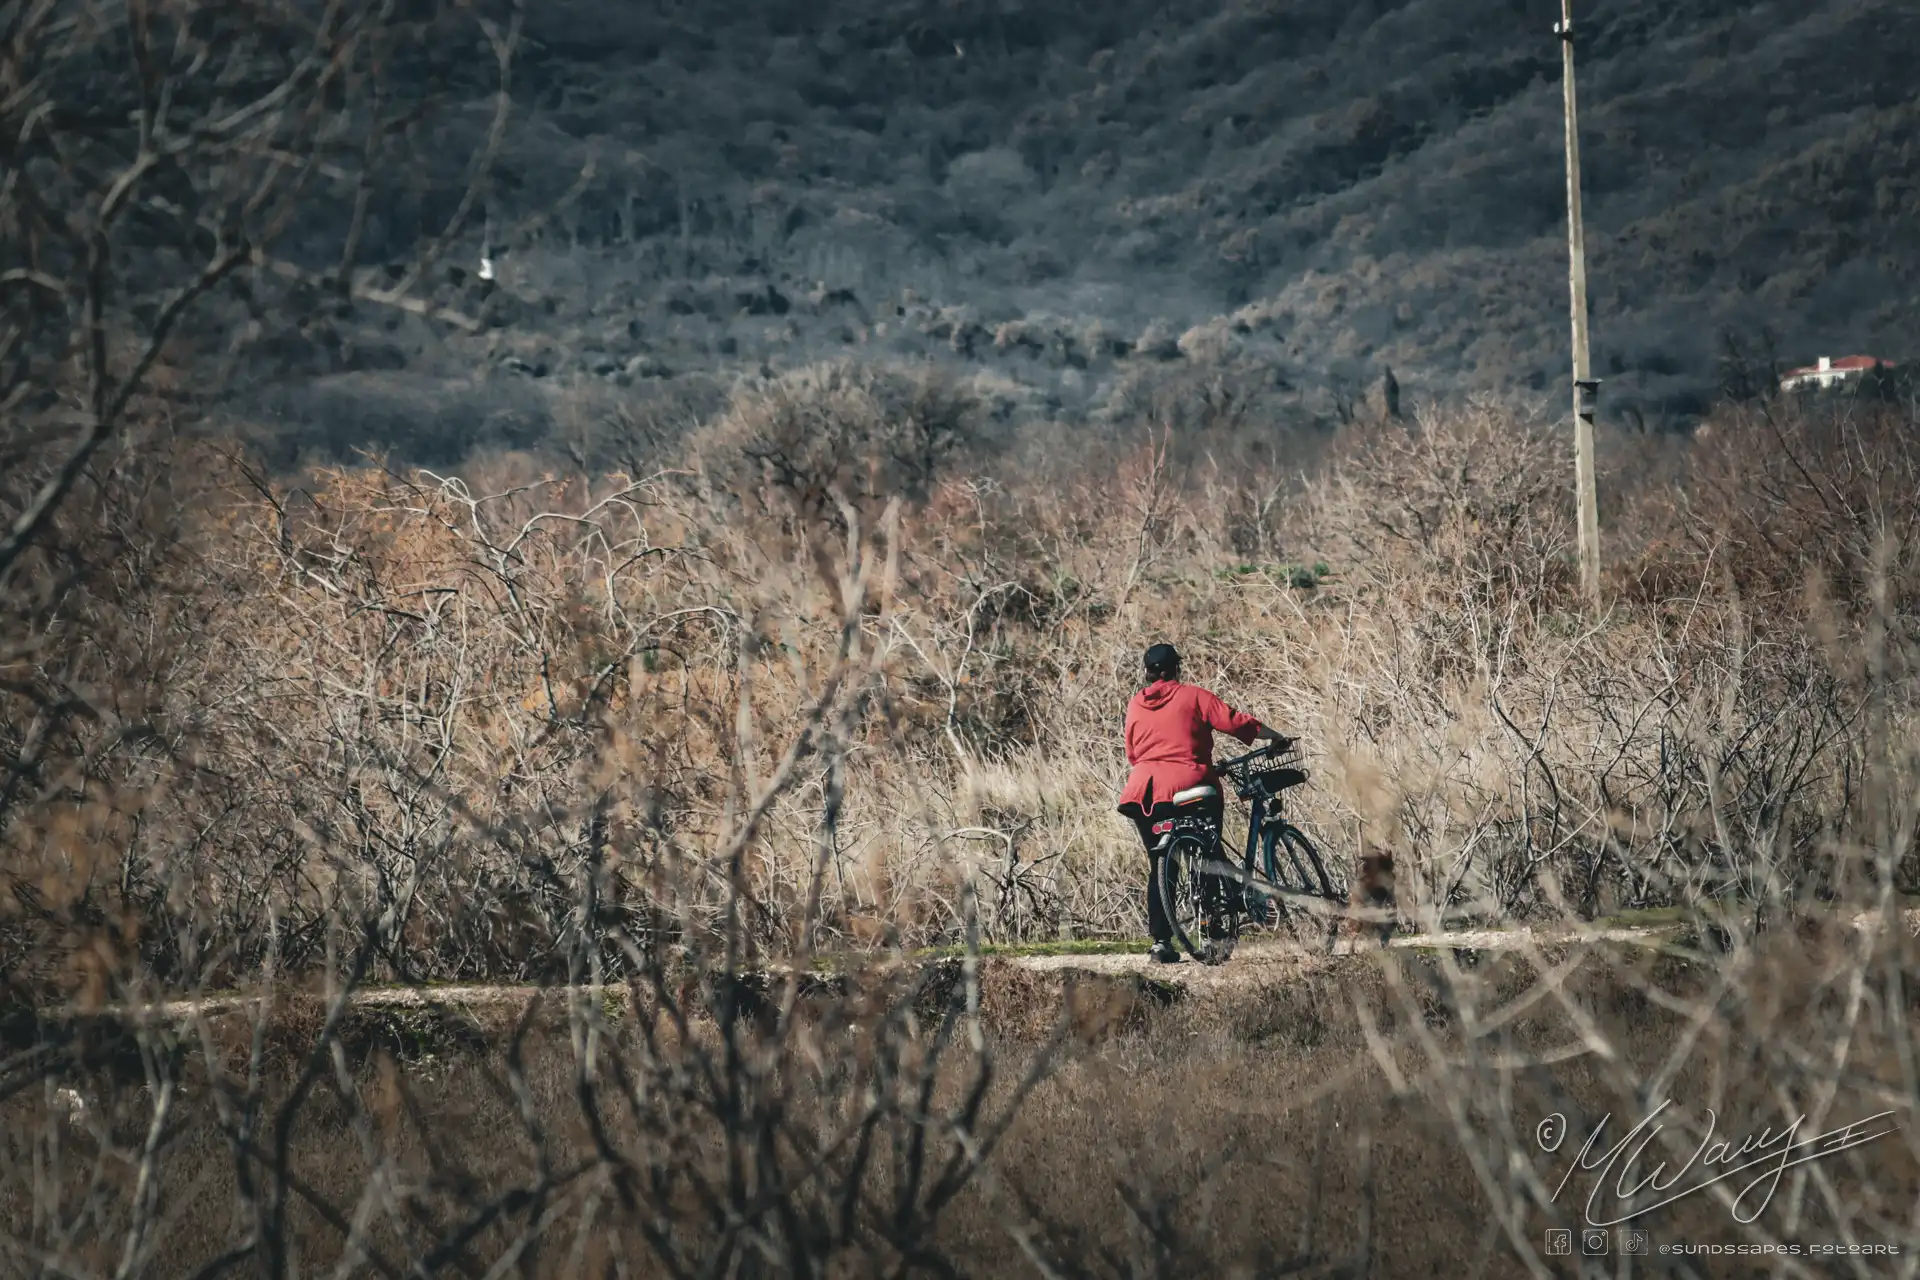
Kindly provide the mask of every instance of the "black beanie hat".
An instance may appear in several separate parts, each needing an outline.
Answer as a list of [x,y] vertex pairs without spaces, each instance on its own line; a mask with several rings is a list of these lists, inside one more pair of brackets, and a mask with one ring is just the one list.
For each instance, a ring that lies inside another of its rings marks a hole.
[[1181,659],[1173,644],[1159,643],[1147,649],[1144,656],[1144,665],[1149,673],[1170,673]]

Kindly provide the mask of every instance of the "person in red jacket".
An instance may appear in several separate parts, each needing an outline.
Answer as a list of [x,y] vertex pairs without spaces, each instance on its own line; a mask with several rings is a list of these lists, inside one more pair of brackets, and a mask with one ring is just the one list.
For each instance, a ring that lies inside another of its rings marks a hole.
[[[1225,733],[1249,745],[1261,741],[1287,744],[1290,740],[1253,717],[1234,710],[1207,689],[1180,683],[1180,656],[1173,645],[1161,643],[1148,648],[1143,658],[1148,683],[1128,703],[1125,720],[1125,746],[1131,771],[1120,797],[1119,810],[1135,822],[1150,857],[1147,893],[1149,928],[1154,941],[1150,954],[1157,962],[1176,963],[1181,958],[1173,943],[1173,929],[1160,895],[1154,824],[1191,805],[1212,818],[1217,832],[1223,808],[1220,780],[1213,764],[1213,733]],[[1213,795],[1195,800],[1186,794],[1199,787],[1213,787]]]

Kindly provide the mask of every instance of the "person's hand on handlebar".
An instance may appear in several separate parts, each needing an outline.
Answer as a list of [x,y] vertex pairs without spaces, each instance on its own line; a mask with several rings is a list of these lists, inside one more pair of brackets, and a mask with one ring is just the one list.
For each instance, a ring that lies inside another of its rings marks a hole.
[[1255,743],[1272,743],[1280,750],[1285,750],[1294,745],[1296,740],[1288,737],[1268,726],[1263,725],[1260,731],[1255,737]]

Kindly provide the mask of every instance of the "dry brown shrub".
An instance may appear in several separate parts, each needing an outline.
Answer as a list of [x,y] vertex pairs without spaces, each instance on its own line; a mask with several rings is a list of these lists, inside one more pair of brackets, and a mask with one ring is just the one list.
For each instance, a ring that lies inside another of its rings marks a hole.
[[1563,450],[1547,425],[1492,402],[1476,402],[1457,408],[1427,409],[1408,423],[1354,423],[1345,428],[1332,450],[1327,473],[1303,511],[1303,522],[1317,546],[1334,554],[1342,565],[1410,565],[1445,588],[1450,578],[1500,592],[1501,598],[1547,607],[1564,597],[1572,534]]
[[870,518],[892,497],[921,500],[955,454],[978,443],[980,406],[937,370],[901,372],[864,365],[817,365],[736,390],[726,410],[694,434],[688,446],[705,480],[758,514],[806,525],[841,526],[843,503]]
[[1886,605],[1902,613],[1912,610],[1920,529],[1920,466],[1911,443],[1916,422],[1909,406],[1831,397],[1815,400],[1785,399],[1725,408],[1700,428],[1692,456],[1692,482],[1683,498],[1686,534],[1695,558],[1728,577],[1743,594],[1766,607],[1798,609],[1809,578],[1820,580],[1834,605],[1856,618],[1875,607],[1876,591],[1892,593]]

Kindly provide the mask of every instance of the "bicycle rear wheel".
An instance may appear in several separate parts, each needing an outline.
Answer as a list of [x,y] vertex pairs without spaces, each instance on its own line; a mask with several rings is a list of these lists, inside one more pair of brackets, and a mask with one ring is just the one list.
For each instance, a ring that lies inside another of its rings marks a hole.
[[1240,922],[1241,908],[1232,875],[1222,877],[1214,866],[1219,857],[1207,842],[1193,836],[1176,837],[1159,863],[1158,871],[1161,899],[1179,945],[1196,959],[1209,964],[1223,963],[1232,953]]

